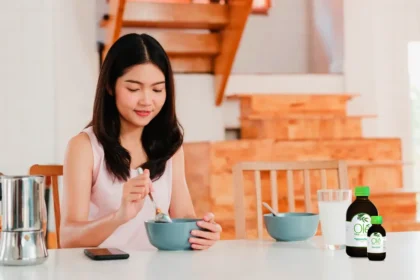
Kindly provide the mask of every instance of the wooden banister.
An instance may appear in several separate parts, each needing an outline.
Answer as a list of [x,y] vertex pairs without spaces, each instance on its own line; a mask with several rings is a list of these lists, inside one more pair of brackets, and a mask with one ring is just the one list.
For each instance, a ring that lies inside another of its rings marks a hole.
[[221,32],[222,38],[221,53],[216,57],[214,66],[215,82],[215,102],[217,106],[222,105],[225,90],[227,83],[233,64],[234,60],[247,20],[252,8],[252,0],[230,0],[227,5],[229,6],[229,18],[230,20],[228,26]]
[[109,26],[107,29],[106,36],[106,46],[107,46],[104,51],[103,57],[105,57],[108,50],[111,45],[120,37],[121,29],[122,29],[123,17],[125,8],[126,0],[110,0],[109,2],[109,6],[110,14],[107,15]]

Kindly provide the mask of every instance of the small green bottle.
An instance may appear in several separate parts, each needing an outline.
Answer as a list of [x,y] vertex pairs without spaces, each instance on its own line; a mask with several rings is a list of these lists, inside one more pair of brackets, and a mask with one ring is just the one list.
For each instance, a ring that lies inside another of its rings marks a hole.
[[382,216],[372,216],[371,219],[372,226],[368,229],[368,239],[367,256],[369,260],[374,261],[383,261],[386,257],[386,232],[382,225]]

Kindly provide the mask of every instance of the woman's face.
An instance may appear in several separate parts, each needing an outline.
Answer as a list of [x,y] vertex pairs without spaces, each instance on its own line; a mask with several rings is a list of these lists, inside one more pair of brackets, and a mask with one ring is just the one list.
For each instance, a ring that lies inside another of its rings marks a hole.
[[144,127],[159,113],[165,103],[166,97],[165,77],[161,70],[158,67],[151,63],[147,63],[145,64],[136,65],[131,68],[122,76],[117,79],[115,91],[116,97],[116,105],[122,119],[135,126],[139,126]]

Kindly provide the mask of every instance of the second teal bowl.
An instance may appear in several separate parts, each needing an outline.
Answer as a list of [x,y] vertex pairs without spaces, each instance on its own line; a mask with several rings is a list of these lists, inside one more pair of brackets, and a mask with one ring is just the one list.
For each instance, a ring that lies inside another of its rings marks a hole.
[[278,213],[278,216],[274,216],[273,214],[265,214],[264,219],[265,225],[269,235],[277,241],[301,241],[306,240],[312,237],[316,234],[318,226],[319,220],[319,215],[314,213]]

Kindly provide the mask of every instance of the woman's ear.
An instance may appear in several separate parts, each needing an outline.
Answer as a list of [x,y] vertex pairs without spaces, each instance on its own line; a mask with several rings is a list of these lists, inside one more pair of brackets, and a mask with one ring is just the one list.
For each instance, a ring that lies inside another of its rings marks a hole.
[[113,96],[114,95],[112,90],[109,84],[106,85],[106,90],[109,95]]

